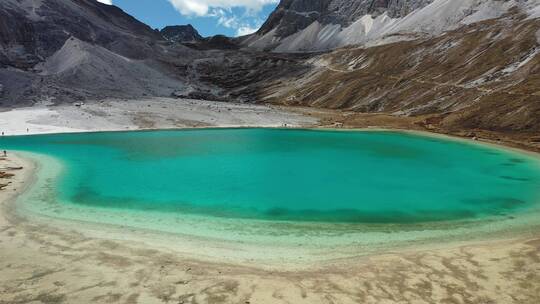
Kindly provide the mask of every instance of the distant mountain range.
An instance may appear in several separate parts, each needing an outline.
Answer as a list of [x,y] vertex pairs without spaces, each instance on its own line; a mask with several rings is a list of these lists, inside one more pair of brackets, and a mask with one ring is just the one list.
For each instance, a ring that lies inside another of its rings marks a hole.
[[219,36],[202,38],[192,26],[169,26],[160,31],[152,29],[114,6],[105,5],[93,0],[1,0],[0,5],[0,107],[27,105],[42,101],[59,103],[110,98],[133,98],[165,96],[247,102],[263,102],[343,109],[364,112],[382,112],[397,115],[426,117],[426,125],[449,129],[476,129],[529,132],[540,132],[540,0],[283,0],[257,33],[239,38]]
[[327,50],[350,45],[363,45],[370,46],[399,41],[437,36],[446,31],[477,22],[501,17],[512,9],[518,9],[535,14],[538,7],[538,1],[486,0],[315,0],[308,1],[299,0],[282,1],[259,31],[245,40],[244,45],[249,47],[280,52],[315,51]]

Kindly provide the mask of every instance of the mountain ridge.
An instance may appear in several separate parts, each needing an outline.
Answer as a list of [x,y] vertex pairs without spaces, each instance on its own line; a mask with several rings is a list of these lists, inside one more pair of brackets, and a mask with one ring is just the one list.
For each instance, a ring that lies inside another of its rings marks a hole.
[[188,42],[192,43],[197,42],[202,40],[203,38],[198,32],[190,23],[186,25],[179,25],[167,26],[160,30],[161,35],[166,39],[173,42],[185,43]]
[[279,52],[302,52],[325,51],[352,45],[371,46],[429,36],[433,37],[467,24],[500,17],[515,7],[525,11],[540,4],[539,0],[392,0],[388,1],[366,0],[357,1],[337,0],[306,1],[300,0],[283,0],[258,32],[245,39],[242,45],[256,49]]

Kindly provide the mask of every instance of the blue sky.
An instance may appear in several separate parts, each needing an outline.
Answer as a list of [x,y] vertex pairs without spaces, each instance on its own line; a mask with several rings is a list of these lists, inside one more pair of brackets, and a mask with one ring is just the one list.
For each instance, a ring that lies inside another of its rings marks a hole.
[[97,0],[101,2],[118,6],[131,15],[152,27],[160,29],[167,25],[173,25],[192,24],[199,32],[202,36],[210,36],[218,34],[223,34],[229,36],[237,36],[251,33],[258,29],[277,5],[280,0]]

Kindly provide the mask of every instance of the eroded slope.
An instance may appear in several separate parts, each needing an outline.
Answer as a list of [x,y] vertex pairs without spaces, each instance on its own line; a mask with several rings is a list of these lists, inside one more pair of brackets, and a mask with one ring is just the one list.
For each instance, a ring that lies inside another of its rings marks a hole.
[[402,42],[369,48],[348,48],[313,57],[309,61],[314,68],[312,72],[278,87],[264,87],[259,90],[259,98],[276,103],[351,110],[359,112],[381,112],[407,116],[436,115],[437,119],[431,119],[427,124],[441,125],[447,128],[477,128],[495,130],[538,132],[540,128],[540,22],[515,11],[499,19],[486,21],[463,27],[436,38]]

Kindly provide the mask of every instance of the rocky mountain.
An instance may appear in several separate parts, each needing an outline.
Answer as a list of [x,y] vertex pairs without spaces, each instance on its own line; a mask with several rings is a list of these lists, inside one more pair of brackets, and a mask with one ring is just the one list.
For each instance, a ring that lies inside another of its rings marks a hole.
[[149,95],[169,95],[172,91],[183,88],[185,80],[177,71],[176,67],[184,65],[195,55],[192,50],[181,45],[172,45],[163,38],[161,34],[127,14],[117,7],[103,4],[93,0],[3,0],[0,4],[0,83],[3,87],[4,95],[0,102],[4,105],[36,102],[37,100],[52,99],[57,101],[109,97],[133,97]]
[[203,40],[203,38],[194,27],[190,24],[186,25],[167,26],[160,31],[161,35],[166,39],[173,42],[185,43],[188,42],[192,43]]
[[117,7],[105,5],[93,0],[75,0],[71,1],[59,0],[25,1],[15,0],[2,0],[0,7],[0,64],[4,66],[8,65],[23,68],[28,68],[50,56],[62,47],[67,39],[71,37],[93,44],[99,45],[127,57],[141,59],[152,55],[153,49],[152,44],[161,38],[159,33],[125,13]]
[[283,0],[257,33],[259,35],[263,35],[275,29],[275,36],[282,39],[304,29],[316,21],[321,24],[337,24],[343,27],[347,27],[365,15],[370,15],[377,16],[385,13],[392,18],[399,18],[407,15],[416,9],[421,8],[434,1],[432,0],[361,0],[357,1],[339,0],[317,0],[313,1],[291,0]]
[[277,8],[258,32],[243,41],[243,45],[252,48],[279,52],[322,51],[350,45],[358,45],[369,46],[414,39],[427,36],[432,37],[468,24],[499,17],[516,7],[522,10],[534,9],[539,4],[538,0],[361,0],[357,1],[343,0],[319,0],[315,1],[293,0],[282,0]]
[[254,95],[255,85],[229,77],[230,84],[220,81],[212,81],[213,65],[228,66],[232,61],[250,69],[262,69],[258,71],[249,70],[243,76],[261,80],[263,75],[268,80],[281,77],[287,72],[303,71],[304,62],[293,62],[285,70],[265,65],[268,55],[264,53],[240,51],[235,39],[219,35],[203,39],[191,26],[175,26],[166,28],[162,32],[156,31],[127,14],[117,7],[103,4],[93,0],[6,0],[0,2],[0,85],[1,89],[0,107],[27,105],[43,101],[58,103],[109,98],[137,98],[152,96],[203,98],[217,100],[249,101]]
[[417,117],[422,118],[424,127],[455,133],[461,130],[487,130],[497,132],[516,132],[533,135],[540,133],[540,15],[538,5],[534,11],[522,10],[515,6],[502,16],[462,26],[435,37],[424,37],[369,47],[351,47],[313,56],[308,60],[313,67],[307,75],[286,81],[292,85],[280,86],[276,83],[269,84],[259,91],[259,100],[281,104],[340,109],[366,113],[389,113],[395,116]]
[[[275,54],[294,62],[302,62],[309,66],[297,75],[287,74],[277,79],[263,82],[252,82],[252,99],[275,104],[337,109],[365,113],[381,113],[420,119],[422,126],[451,133],[458,133],[464,130],[487,130],[491,132],[505,132],[534,135],[540,133],[540,1],[504,1],[462,0],[443,1],[437,0],[423,8],[417,9],[395,23],[401,28],[417,29],[416,32],[403,32],[391,35],[378,43],[366,43],[325,52],[306,53],[292,52],[278,52],[288,38],[276,41]],[[224,73],[247,75],[239,65],[231,65],[222,73],[217,73],[207,76],[217,82],[225,78]],[[327,40],[334,38],[340,32],[325,32]],[[450,27],[446,26],[451,20],[463,20]],[[387,12],[379,12],[378,18],[386,16]],[[231,83],[244,81],[228,78]],[[306,10],[314,8],[307,5]]]

